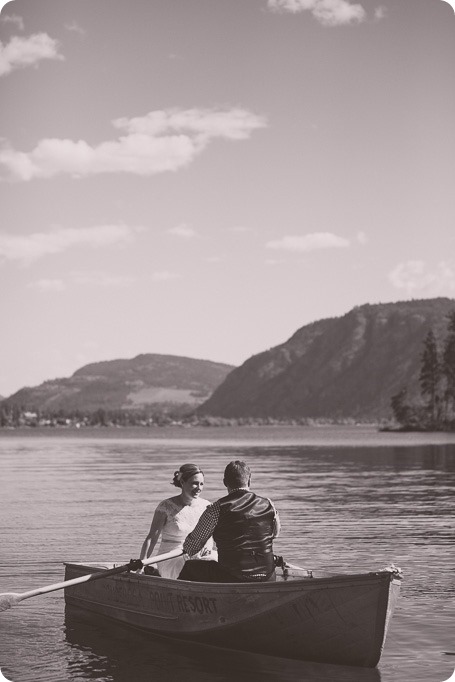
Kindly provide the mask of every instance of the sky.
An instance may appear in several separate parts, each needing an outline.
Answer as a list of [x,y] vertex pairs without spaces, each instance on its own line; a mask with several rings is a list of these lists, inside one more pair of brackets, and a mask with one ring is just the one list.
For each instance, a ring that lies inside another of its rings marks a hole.
[[254,355],[286,341],[297,329],[316,320],[344,315],[355,306],[438,296],[455,297],[455,80],[455,13],[444,0],[54,0],[14,0],[3,5],[0,18],[0,395],[9,396],[22,387],[69,375],[87,363],[153,353],[177,355],[239,365]]

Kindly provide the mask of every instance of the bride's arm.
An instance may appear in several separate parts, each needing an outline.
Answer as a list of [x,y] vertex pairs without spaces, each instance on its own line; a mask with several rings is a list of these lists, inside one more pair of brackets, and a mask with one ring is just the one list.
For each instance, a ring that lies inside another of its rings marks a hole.
[[158,507],[155,511],[149,531],[145,539],[141,549],[140,558],[141,560],[150,557],[155,547],[166,522],[166,513]]

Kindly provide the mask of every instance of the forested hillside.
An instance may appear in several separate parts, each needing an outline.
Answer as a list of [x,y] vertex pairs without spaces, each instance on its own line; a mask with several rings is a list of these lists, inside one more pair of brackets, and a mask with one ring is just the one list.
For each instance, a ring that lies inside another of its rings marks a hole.
[[358,306],[342,317],[319,320],[301,328],[288,340],[282,344],[248,359],[243,365],[232,371],[206,402],[197,409],[199,414],[224,417],[327,418],[381,419],[391,417],[391,397],[407,385],[409,400],[419,394],[419,375],[423,343],[429,329],[433,329],[436,339],[443,337],[447,326],[447,314],[455,308],[455,300],[443,298]]
[[213,391],[234,367],[226,364],[171,355],[143,354],[131,359],[122,359],[89,364],[76,371],[71,377],[49,380],[38,386],[23,388],[5,400],[2,406],[7,407],[14,404],[22,409],[51,413],[61,412],[66,414],[76,411],[86,413],[100,409],[107,410],[139,410],[149,406],[185,404],[194,407],[208,398]]

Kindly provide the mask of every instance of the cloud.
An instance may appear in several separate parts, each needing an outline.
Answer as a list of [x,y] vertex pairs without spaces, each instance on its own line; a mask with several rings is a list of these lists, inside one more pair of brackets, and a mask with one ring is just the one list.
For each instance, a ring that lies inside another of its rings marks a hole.
[[86,33],[85,29],[82,28],[77,22],[73,20],[71,23],[66,23],[64,28],[70,32],[74,32],[77,33],[83,37],[85,37]]
[[384,19],[387,15],[387,8],[384,6],[379,6],[375,9],[374,14],[374,16],[377,21]]
[[116,275],[100,271],[96,271],[94,272],[75,272],[71,273],[71,281],[78,285],[86,285],[107,288],[115,288],[117,289],[131,286],[136,280],[136,278],[130,276]]
[[253,131],[266,126],[265,118],[241,109],[219,111],[203,109],[177,110],[152,111],[144,117],[114,119],[112,123],[115,128],[123,133],[118,139],[104,142],[94,147],[82,140],[74,141],[67,139],[42,139],[30,153],[16,151],[4,143],[0,153],[0,162],[9,172],[12,178],[25,181],[34,178],[48,178],[64,173],[78,177],[104,173],[130,173],[143,176],[170,171],[175,171],[188,165],[202,152],[213,139],[242,140],[247,139]]
[[413,260],[398,264],[387,276],[392,285],[398,289],[405,290],[408,295],[423,294],[430,296],[436,296],[445,295],[452,296],[455,292],[455,269],[453,264],[442,261],[432,270],[423,260]]
[[51,279],[43,278],[30,283],[27,287],[39,290],[41,292],[59,292],[67,289],[68,285],[87,286],[107,288],[121,288],[128,287],[136,281],[135,277],[114,275],[102,271],[88,272],[76,271],[70,273],[66,282],[59,278]]
[[76,246],[103,247],[121,243],[132,242],[134,234],[139,228],[132,228],[121,225],[104,225],[88,228],[61,228],[45,233],[35,233],[25,236],[21,236],[4,233],[0,233],[0,258],[12,261],[18,261],[28,264],[48,255],[60,253]]
[[48,279],[44,278],[31,283],[28,286],[29,288],[36,289],[41,292],[60,292],[65,290],[66,286],[62,279]]
[[300,252],[309,252],[317,250],[335,248],[345,248],[349,246],[349,241],[331,233],[311,233],[304,235],[285,236],[279,240],[270,241],[266,243],[266,248],[289,251]]
[[181,275],[177,273],[168,271],[160,271],[153,273],[152,278],[153,281],[168,281],[178,279],[182,276]]
[[0,76],[6,75],[15,69],[22,67],[37,65],[40,60],[47,59],[65,59],[62,55],[58,53],[58,42],[44,33],[40,33],[24,38],[16,36],[12,37],[9,43],[4,46],[0,41]]
[[181,224],[169,229],[167,232],[170,234],[187,239],[192,238],[196,236],[195,230],[183,222],[182,224]]
[[[18,30],[24,30],[24,22],[21,16],[15,15],[11,14],[13,15],[0,15],[0,21],[4,23],[10,23],[16,26]],[[1,6],[1,1],[0,4]]]
[[333,26],[344,25],[363,22],[366,18],[366,12],[360,4],[353,4],[345,0],[268,0],[268,6],[272,11],[296,13],[306,11],[310,11],[313,16],[322,24],[326,26]]
[[121,118],[112,121],[115,127],[126,130],[130,134],[143,134],[153,136],[171,134],[190,134],[195,136],[199,142],[208,140],[218,137],[224,137],[228,139],[239,140],[247,139],[255,129],[265,127],[266,123],[264,118],[253,114],[245,110],[237,108],[224,111],[220,110],[200,109],[193,109],[184,110],[175,109],[154,111],[143,117],[136,117],[131,119]]
[[368,242],[368,238],[365,232],[363,231],[358,231],[357,235],[356,235],[358,243],[362,245],[364,245]]

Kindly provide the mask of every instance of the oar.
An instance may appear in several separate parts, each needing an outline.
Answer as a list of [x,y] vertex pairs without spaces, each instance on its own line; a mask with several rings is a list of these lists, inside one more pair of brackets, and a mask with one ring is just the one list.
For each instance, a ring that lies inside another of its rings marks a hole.
[[0,594],[0,612],[11,608],[23,600],[29,598],[45,593],[63,589],[69,586],[85,582],[104,578],[108,576],[133,570],[137,570],[143,566],[160,562],[179,556],[183,554],[183,548],[178,548],[169,552],[158,555],[142,560],[131,560],[128,564],[122,565],[112,569],[101,571],[58,583],[53,584],[23,593],[8,593]]
[[306,573],[308,578],[313,578],[313,572],[311,569],[307,569],[296,565],[285,562],[283,567],[283,571],[285,571],[285,569],[295,570],[296,571],[304,572]]

